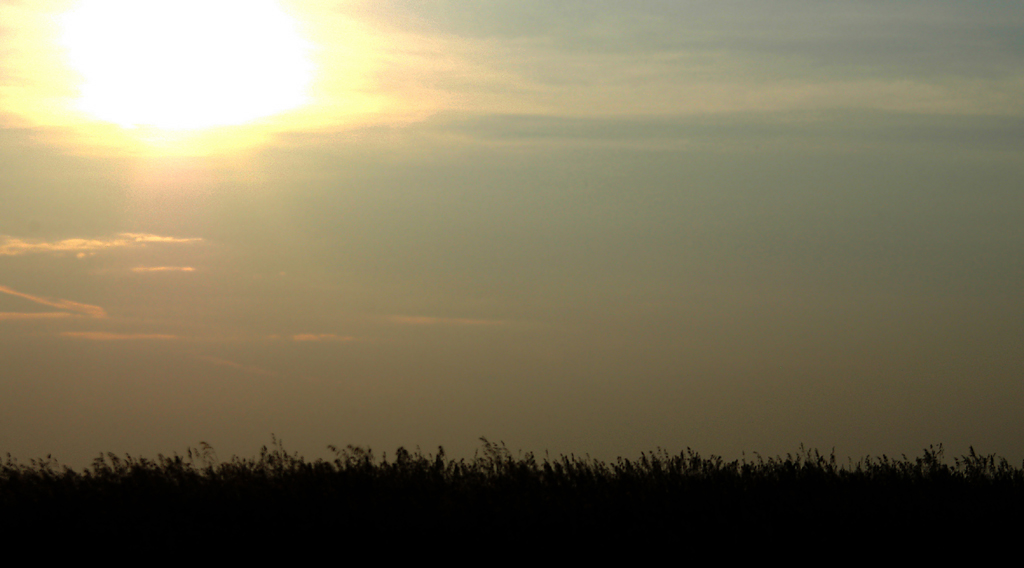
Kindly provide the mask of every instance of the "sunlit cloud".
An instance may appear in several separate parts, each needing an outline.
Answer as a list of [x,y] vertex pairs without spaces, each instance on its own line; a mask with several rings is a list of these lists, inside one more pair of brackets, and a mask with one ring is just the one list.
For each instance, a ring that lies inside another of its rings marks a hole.
[[298,342],[347,342],[354,341],[356,338],[352,336],[341,336],[334,334],[297,334],[292,336],[292,340]]
[[499,320],[471,319],[465,318],[447,318],[420,316],[392,316],[388,319],[394,323],[408,325],[449,325],[472,326],[487,326],[504,325],[506,322]]
[[121,233],[120,236],[131,239],[135,242],[146,243],[185,243],[201,241],[203,239],[197,238],[182,238],[141,233]]
[[[73,312],[95,318],[107,318],[106,312],[102,307],[61,299],[53,299],[36,296],[20,292],[4,286],[0,286],[0,292],[25,299],[38,304]],[[60,316],[50,316],[53,317],[62,317]]]
[[141,273],[156,272],[194,272],[196,268],[188,266],[162,266],[146,267],[140,266],[140,267],[131,268],[133,272]]
[[37,320],[60,319],[74,316],[75,315],[67,312],[52,312],[32,313],[10,312],[0,312],[0,321],[7,320]]
[[[69,239],[53,242],[37,241],[33,242],[15,238],[7,237],[0,246],[0,255],[12,256],[31,253],[46,252],[65,252],[90,251],[119,246],[125,246],[128,241],[108,241],[93,239]],[[78,257],[82,257],[80,252]]]
[[27,240],[6,236],[0,237],[0,256],[15,256],[34,253],[77,253],[77,257],[82,258],[87,253],[101,250],[142,246],[152,243],[170,243],[177,244],[202,242],[202,238],[182,238],[140,233],[120,233],[115,238],[101,239],[82,239],[78,238],[55,241]]
[[136,340],[171,340],[178,339],[176,335],[158,334],[126,334],[103,332],[62,332],[59,336],[96,341],[113,341]]

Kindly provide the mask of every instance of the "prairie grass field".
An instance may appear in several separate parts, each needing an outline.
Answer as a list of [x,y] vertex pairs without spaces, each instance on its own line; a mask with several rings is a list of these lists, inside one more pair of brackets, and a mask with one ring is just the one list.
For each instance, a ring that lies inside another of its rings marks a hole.
[[161,545],[213,537],[231,543],[316,541],[324,538],[355,543],[411,542],[487,538],[591,542],[680,541],[727,543],[730,539],[773,539],[794,533],[824,539],[902,534],[910,528],[935,534],[981,534],[1020,526],[1024,505],[1024,469],[993,455],[970,454],[946,460],[941,446],[925,449],[919,458],[868,457],[844,464],[813,449],[776,457],[729,461],[688,450],[674,455],[661,450],[608,462],[573,456],[539,459],[531,453],[514,454],[503,445],[486,441],[472,459],[450,459],[441,448],[434,454],[402,449],[380,456],[362,447],[330,448],[336,459],[308,461],[275,442],[256,457],[219,462],[208,444],[173,457],[140,458],[110,454],[98,456],[91,467],[77,472],[48,458],[20,463],[9,455],[0,467],[0,534],[25,541],[122,542]]

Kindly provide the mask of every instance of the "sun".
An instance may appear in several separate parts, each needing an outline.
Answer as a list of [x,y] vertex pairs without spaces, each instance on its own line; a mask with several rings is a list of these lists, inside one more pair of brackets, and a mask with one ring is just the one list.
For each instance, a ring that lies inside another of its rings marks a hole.
[[81,78],[77,108],[97,119],[129,128],[142,127],[181,131],[244,124],[306,105],[307,92],[315,71],[310,59],[310,44],[298,34],[296,21],[274,0],[84,0],[60,19],[63,44],[72,67]]

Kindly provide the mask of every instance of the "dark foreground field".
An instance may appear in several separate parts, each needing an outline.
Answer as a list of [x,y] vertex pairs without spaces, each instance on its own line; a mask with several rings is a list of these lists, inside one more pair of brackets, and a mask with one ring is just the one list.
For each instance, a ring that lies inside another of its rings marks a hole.
[[867,458],[843,465],[814,451],[773,458],[728,462],[687,451],[678,455],[656,452],[609,463],[575,457],[538,460],[532,454],[512,455],[504,446],[483,441],[483,449],[470,461],[399,450],[382,458],[361,447],[336,450],[336,460],[309,462],[276,444],[255,458],[216,463],[209,447],[155,460],[109,455],[96,459],[92,467],[80,473],[42,459],[21,465],[9,457],[0,469],[0,533],[8,542],[123,543],[179,546],[185,542],[258,543],[307,542],[341,545],[482,542],[511,546],[526,540],[584,544],[649,542],[702,545],[777,541],[780,537],[806,542],[867,537],[890,538],[1001,534],[1021,527],[1024,510],[1024,470],[993,456],[967,455],[946,462],[940,449],[927,449],[919,458]]

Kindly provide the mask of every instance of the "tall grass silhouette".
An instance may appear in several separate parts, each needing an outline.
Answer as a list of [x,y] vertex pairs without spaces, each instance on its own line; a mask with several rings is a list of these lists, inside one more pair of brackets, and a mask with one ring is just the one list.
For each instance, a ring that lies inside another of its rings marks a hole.
[[8,454],[0,469],[0,529],[4,535],[25,539],[59,537],[88,543],[111,537],[149,544],[178,544],[182,539],[220,537],[230,542],[330,538],[366,543],[398,538],[428,541],[447,538],[524,538],[562,541],[687,538],[699,543],[740,535],[770,538],[795,531],[808,536],[880,534],[909,527],[937,532],[986,530],[1020,525],[1024,506],[1024,471],[993,455],[967,454],[945,462],[942,447],[930,447],[918,458],[868,457],[840,465],[834,456],[803,449],[785,456],[727,461],[718,456],[703,457],[691,449],[673,455],[661,449],[608,463],[575,455],[539,459],[532,452],[514,454],[503,444],[481,439],[482,446],[471,459],[450,459],[440,447],[435,455],[398,448],[391,457],[358,446],[329,447],[335,459],[306,461],[275,439],[255,457],[219,461],[213,448],[204,443],[182,455],[150,459],[104,454],[79,473],[48,457],[21,464]]

